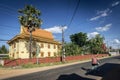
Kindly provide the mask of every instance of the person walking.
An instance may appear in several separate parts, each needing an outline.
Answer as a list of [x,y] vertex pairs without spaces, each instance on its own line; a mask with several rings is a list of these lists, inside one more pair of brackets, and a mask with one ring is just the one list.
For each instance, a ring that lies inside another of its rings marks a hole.
[[96,69],[98,67],[99,63],[99,62],[96,55],[92,57],[92,70]]

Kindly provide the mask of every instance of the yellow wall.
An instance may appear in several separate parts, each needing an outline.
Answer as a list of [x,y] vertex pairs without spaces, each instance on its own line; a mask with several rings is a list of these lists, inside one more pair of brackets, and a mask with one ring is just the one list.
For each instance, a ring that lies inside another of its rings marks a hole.
[[[14,59],[21,58],[29,58],[29,51],[27,46],[29,43],[30,42],[24,39],[20,39],[16,41],[14,41],[14,42],[10,44],[9,51],[9,56],[12,58],[16,58]],[[41,54],[42,51],[44,54],[43,58],[44,57],[48,57],[48,52],[50,52],[50,57],[54,57],[54,53],[56,53],[57,54],[59,50],[58,47],[58,45],[57,44],[54,44],[43,42],[37,42],[37,45],[41,46],[40,47],[40,52],[38,56],[38,57],[42,57]],[[42,49],[41,44],[45,45],[44,46]],[[48,48],[48,43],[50,46],[50,48]],[[55,48],[54,49],[54,45],[57,47]]]
[[[50,52],[50,56],[53,57],[54,55],[54,53],[58,53],[58,49],[59,50],[57,46],[59,46],[55,44],[47,43],[38,43],[40,44],[44,44],[44,48],[41,48],[40,51],[43,52],[44,52],[44,57],[48,57],[48,52]],[[48,44],[50,45],[50,48],[48,48]],[[54,49],[54,45],[57,47]],[[40,54],[39,57],[42,57],[40,55],[42,54]]]

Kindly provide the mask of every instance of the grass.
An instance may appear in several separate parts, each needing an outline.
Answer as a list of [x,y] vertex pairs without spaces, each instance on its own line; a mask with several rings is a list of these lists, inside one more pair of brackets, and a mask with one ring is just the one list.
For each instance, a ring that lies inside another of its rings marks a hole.
[[29,63],[21,65],[21,68],[31,68],[40,67],[49,66],[58,65],[70,63],[77,62],[81,61],[80,60],[76,60],[78,61],[74,60],[72,61],[60,62],[48,63],[43,63],[37,64]]
[[4,68],[3,67],[0,63],[0,68]]
[[61,62],[56,62],[54,63],[45,63],[37,64],[29,63],[21,65],[22,68],[33,68],[38,67],[51,66],[56,65],[65,64]]

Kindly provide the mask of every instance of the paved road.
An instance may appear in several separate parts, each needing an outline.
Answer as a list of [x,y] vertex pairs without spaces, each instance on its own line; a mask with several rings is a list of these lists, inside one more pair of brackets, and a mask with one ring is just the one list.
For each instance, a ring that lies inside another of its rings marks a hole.
[[91,66],[90,62],[89,62],[78,64],[73,65],[59,68],[49,70],[37,72],[21,76],[14,77],[6,79],[3,80],[99,80],[106,75],[109,71],[118,66],[120,66],[120,56],[118,56],[116,57],[108,58],[100,60],[101,63],[99,69],[101,71],[97,72],[93,71],[89,73],[86,76],[86,72],[91,68]]

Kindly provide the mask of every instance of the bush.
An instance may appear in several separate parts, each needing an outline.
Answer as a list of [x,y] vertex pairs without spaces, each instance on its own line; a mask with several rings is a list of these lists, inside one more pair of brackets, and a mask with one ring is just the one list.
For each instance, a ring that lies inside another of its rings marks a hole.
[[66,43],[65,46],[65,50],[66,56],[76,55],[80,55],[81,53],[81,48],[77,45],[73,43]]

